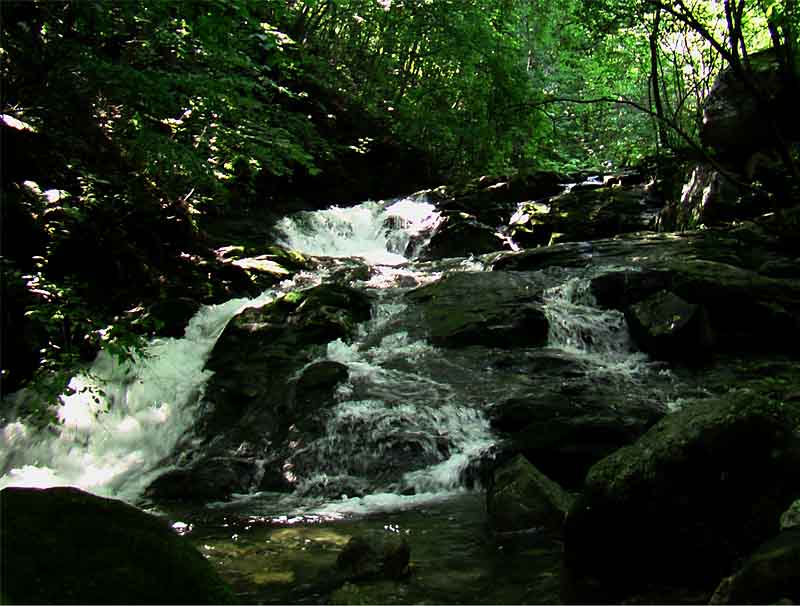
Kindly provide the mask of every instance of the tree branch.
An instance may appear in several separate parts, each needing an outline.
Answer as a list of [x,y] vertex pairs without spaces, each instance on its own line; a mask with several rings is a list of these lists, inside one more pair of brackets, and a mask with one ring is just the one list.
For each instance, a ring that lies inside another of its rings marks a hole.
[[664,116],[660,116],[655,112],[635,101],[621,97],[616,98],[604,96],[590,99],[563,97],[552,97],[535,102],[515,107],[520,109],[526,107],[539,110],[543,107],[557,103],[572,103],[582,105],[606,103],[629,106],[654,118],[671,129],[709,164],[722,175],[738,186],[754,190],[753,184],[741,181],[738,175],[721,165],[701,144],[696,141],[674,121]]

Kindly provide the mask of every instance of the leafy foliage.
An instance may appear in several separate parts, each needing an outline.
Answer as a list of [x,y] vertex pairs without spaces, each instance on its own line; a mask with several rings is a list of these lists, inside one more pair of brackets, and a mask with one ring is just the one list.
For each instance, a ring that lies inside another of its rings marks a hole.
[[[187,259],[201,259],[198,219],[297,196],[326,195],[325,184],[369,182],[351,191],[371,195],[369,184],[389,179],[388,163],[410,185],[410,175],[422,169],[429,180],[547,169],[566,171],[631,165],[664,149],[697,146],[703,100],[718,70],[728,65],[746,80],[749,53],[770,45],[777,50],[786,74],[794,74],[798,25],[797,0],[746,0],[718,2],[587,0],[239,0],[176,1],[132,0],[121,2],[14,0],[3,2],[0,107],[6,150],[3,175],[4,211],[23,227],[4,242],[3,259],[16,302],[4,316],[4,326],[26,317],[34,326],[37,362],[49,368],[72,361],[84,342],[102,343],[98,331],[118,332],[119,353],[159,327],[156,322],[126,320],[125,310],[142,309],[169,294],[174,271]],[[204,276],[205,301],[214,289],[208,271],[193,261],[195,274]]]

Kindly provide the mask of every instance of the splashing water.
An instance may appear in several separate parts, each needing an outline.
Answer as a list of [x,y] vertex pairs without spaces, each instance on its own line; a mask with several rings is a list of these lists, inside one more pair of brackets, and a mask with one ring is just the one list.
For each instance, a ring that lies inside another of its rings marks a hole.
[[220,305],[205,307],[191,320],[182,339],[155,339],[137,362],[121,364],[102,351],[89,371],[72,378],[69,385],[72,393],[61,396],[57,412],[59,425],[38,430],[20,421],[7,424],[0,434],[0,487],[10,486],[45,487],[64,485],[76,486],[97,494],[135,500],[152,479],[166,470],[163,462],[192,425],[203,387],[211,373],[204,369],[206,358],[230,319],[245,308],[261,306],[273,298],[268,292],[255,299],[235,299]]
[[[334,257],[360,257],[372,264],[394,266],[406,263],[418,247],[424,245],[424,236],[432,231],[440,220],[440,214],[422,197],[411,197],[385,202],[366,202],[355,207],[343,208],[335,206],[323,211],[305,212],[283,219],[277,223],[277,230],[283,234],[283,242],[286,246],[311,255]],[[415,246],[414,239],[423,239]]]
[[[594,367],[593,374],[609,374],[625,376],[632,379],[647,371],[652,364],[652,360],[645,354],[637,350],[630,336],[624,314],[614,309],[599,309],[590,289],[591,280],[584,275],[568,279],[563,284],[544,290],[545,312],[549,322],[548,345],[574,355],[578,355]],[[609,267],[598,269],[597,274],[609,271]]]

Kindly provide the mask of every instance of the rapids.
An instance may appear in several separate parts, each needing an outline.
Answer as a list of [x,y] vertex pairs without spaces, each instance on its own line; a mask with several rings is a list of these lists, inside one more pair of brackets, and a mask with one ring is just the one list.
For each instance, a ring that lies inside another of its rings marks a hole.
[[[228,501],[196,505],[159,505],[153,511],[170,518],[177,532],[186,533],[233,583],[241,600],[266,603],[315,602],[322,599],[312,579],[331,562],[349,535],[361,532],[401,532],[409,535],[418,572],[413,584],[401,590],[378,585],[367,599],[380,602],[425,600],[499,603],[554,599],[559,546],[541,538],[539,555],[508,558],[504,546],[484,541],[485,513],[480,488],[480,467],[499,447],[488,413],[501,400],[551,388],[565,377],[531,374],[518,361],[534,362],[542,356],[580,364],[588,380],[603,389],[666,411],[679,397],[674,376],[633,347],[621,312],[598,309],[587,286],[593,277],[621,267],[610,263],[578,269],[551,268],[531,273],[531,280],[542,286],[543,308],[550,326],[546,347],[512,352],[473,347],[443,350],[427,342],[405,294],[452,272],[489,272],[492,255],[422,262],[417,260],[441,217],[423,194],[405,198],[304,213],[282,219],[275,227],[281,244],[317,259],[319,270],[302,273],[254,299],[239,299],[199,310],[180,339],[155,339],[140,359],[122,365],[102,352],[89,370],[74,377],[57,404],[58,425],[41,430],[13,418],[0,430],[0,486],[38,486],[71,485],[152,508],[142,495],[151,481],[173,467],[175,450],[196,443],[191,428],[211,373],[204,365],[229,320],[243,309],[263,305],[284,292],[325,282],[343,267],[368,268],[366,272],[354,272],[351,283],[376,295],[372,319],[361,326],[353,342],[331,341],[323,358],[347,365],[350,378],[339,387],[322,435],[312,436],[293,452],[286,466],[297,486],[292,494],[248,492]],[[387,461],[408,457],[417,462],[399,478],[386,475]],[[540,568],[541,578],[528,574]],[[402,451],[411,442],[415,451]]]
[[[514,395],[515,385],[486,371],[487,361],[469,351],[442,352],[421,338],[410,336],[403,294],[450,272],[487,270],[486,258],[450,259],[422,263],[414,260],[441,218],[433,205],[422,195],[300,214],[282,219],[275,227],[283,244],[310,256],[369,264],[369,277],[355,283],[376,292],[378,302],[373,316],[353,343],[331,342],[326,357],[349,366],[351,379],[338,391],[339,402],[328,421],[325,433],[293,455],[292,466],[314,470],[300,479],[295,495],[265,509],[278,516],[284,508],[348,513],[403,508],[465,490],[475,478],[468,478],[470,465],[490,451],[495,440],[485,412],[498,396]],[[170,455],[189,430],[209,374],[203,365],[228,320],[246,307],[263,305],[282,291],[327,280],[330,266],[323,263],[316,275],[303,275],[251,300],[241,299],[202,309],[187,327],[183,339],[156,338],[137,361],[121,364],[103,351],[89,370],[74,377],[57,405],[58,426],[38,430],[17,419],[7,423],[0,434],[0,486],[35,486],[72,485],[100,494],[137,502],[150,481],[170,468]],[[614,381],[639,385],[644,377],[658,375],[660,370],[632,346],[621,313],[596,308],[587,287],[589,278],[613,267],[585,270],[542,270],[545,308],[550,324],[548,348],[585,360],[591,372]],[[398,433],[417,435],[430,465],[407,473],[400,483],[371,482]],[[239,500],[253,507],[258,495],[240,495]],[[655,392],[670,381],[663,370]],[[362,498],[350,498],[353,490]]]

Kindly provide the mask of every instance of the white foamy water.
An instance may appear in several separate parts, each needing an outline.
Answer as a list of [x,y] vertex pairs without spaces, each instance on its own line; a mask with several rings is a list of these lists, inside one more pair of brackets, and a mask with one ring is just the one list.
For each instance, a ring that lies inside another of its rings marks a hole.
[[135,500],[155,477],[167,469],[163,463],[192,425],[203,388],[211,373],[203,368],[209,353],[230,319],[245,308],[263,305],[273,297],[267,293],[255,299],[235,299],[220,305],[205,307],[191,320],[182,339],[156,339],[148,346],[144,355],[134,363],[121,364],[102,351],[89,372],[75,376],[70,382],[71,394],[61,396],[57,411],[59,425],[38,430],[20,421],[7,424],[0,432],[0,487],[10,486],[45,487],[64,485],[76,486],[97,494]]
[[323,211],[304,212],[282,219],[276,226],[279,232],[283,234],[283,245],[310,255],[333,257],[359,257],[374,265],[396,266],[407,262],[414,255],[412,239],[424,239],[436,226],[441,218],[434,206],[421,197],[411,197],[387,202],[366,202],[357,206],[342,208],[335,206]]
[[583,276],[569,279],[560,285],[544,291],[545,313],[549,322],[548,345],[579,356],[592,363],[598,373],[610,373],[632,377],[647,369],[651,361],[647,355],[637,350],[630,336],[624,315],[616,310],[599,308],[590,290],[590,279]]

